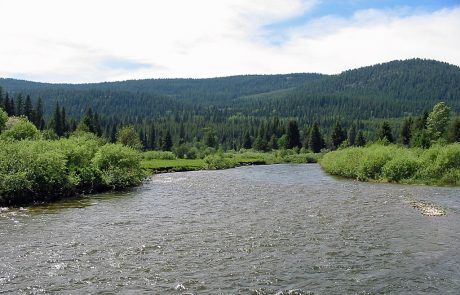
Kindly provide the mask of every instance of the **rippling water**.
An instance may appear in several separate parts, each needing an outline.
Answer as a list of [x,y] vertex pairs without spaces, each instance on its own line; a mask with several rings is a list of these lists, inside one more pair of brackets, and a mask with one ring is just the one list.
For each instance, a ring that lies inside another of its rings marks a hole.
[[[48,205],[21,209],[0,209],[0,293],[38,294],[45,293],[74,294],[99,293],[144,294],[381,294],[458,294],[460,289],[460,189],[363,183],[333,178],[323,173],[318,165],[272,165],[247,167],[218,171],[203,171],[156,175],[142,187],[126,193],[106,194]],[[413,200],[430,202],[447,209],[447,216],[438,217],[423,216],[409,204]]]

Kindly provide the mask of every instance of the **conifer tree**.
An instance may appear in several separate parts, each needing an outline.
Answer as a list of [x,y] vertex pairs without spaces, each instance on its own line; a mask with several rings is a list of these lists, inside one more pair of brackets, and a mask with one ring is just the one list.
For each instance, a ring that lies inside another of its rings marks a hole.
[[64,128],[62,124],[63,123],[62,121],[61,110],[57,101],[56,104],[52,122],[52,128],[56,134],[57,136],[61,137],[64,133]]
[[322,150],[321,149],[325,148],[325,143],[322,135],[319,129],[319,125],[316,123],[315,122],[310,133],[309,143],[310,145],[310,150],[314,152],[314,153],[318,153]]
[[242,146],[245,149],[250,149],[252,148],[252,144],[251,139],[249,133],[249,131],[247,130],[244,132]]
[[32,104],[31,99],[29,95],[27,95],[26,98],[24,105],[24,108],[23,115],[26,116],[29,121],[33,122],[34,120],[34,116]]
[[288,122],[287,137],[286,147],[287,149],[291,149],[295,147],[301,148],[300,135],[297,122],[293,120],[292,120]]
[[379,140],[386,140],[390,143],[393,143],[394,139],[393,137],[391,128],[388,122],[386,121],[384,121],[381,126],[379,130],[377,135]]
[[15,114],[16,116],[20,116],[24,115],[24,103],[22,95],[23,94],[19,94],[16,99],[16,110]]
[[173,145],[172,140],[171,134],[169,130],[168,130],[165,135],[164,140],[163,138],[162,150],[165,151],[171,151]]
[[332,133],[331,137],[333,148],[333,149],[337,149],[346,139],[346,135],[339,122],[337,121]]
[[401,129],[400,139],[402,144],[408,146],[410,143],[412,136],[412,128],[413,122],[412,117],[408,117],[410,118],[406,118],[403,122]]
[[354,146],[357,134],[356,127],[354,124],[352,124],[348,131],[348,137],[347,135],[348,141],[348,145],[350,146]]
[[366,142],[366,139],[362,130],[359,130],[356,136],[355,143],[356,146],[360,147],[365,146]]

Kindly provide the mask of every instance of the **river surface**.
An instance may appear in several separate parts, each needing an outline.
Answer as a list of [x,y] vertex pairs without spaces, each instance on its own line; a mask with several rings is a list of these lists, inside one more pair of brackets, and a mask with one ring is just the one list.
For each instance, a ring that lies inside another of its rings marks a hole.
[[[125,193],[104,194],[59,202],[54,204],[17,209],[2,208],[0,214],[0,294],[293,294],[460,294],[460,189],[364,183],[334,178],[325,174],[317,164],[307,165],[278,165],[243,167],[218,171],[202,171],[155,175],[141,187]],[[439,217],[424,216],[410,205],[413,200],[431,202],[446,209],[448,215]]]

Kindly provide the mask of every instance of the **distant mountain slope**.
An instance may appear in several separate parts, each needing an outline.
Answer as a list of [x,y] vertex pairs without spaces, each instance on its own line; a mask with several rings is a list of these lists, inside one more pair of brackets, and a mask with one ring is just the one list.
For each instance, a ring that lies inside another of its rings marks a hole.
[[252,75],[205,79],[153,79],[87,84],[54,84],[40,83],[10,79],[0,79],[0,87],[14,95],[21,92],[36,97],[40,96],[45,100],[46,109],[50,112],[55,101],[59,101],[66,109],[71,116],[80,116],[87,106],[92,106],[100,115],[122,117],[126,120],[136,122],[166,115],[183,116],[200,115],[217,117],[221,120],[236,113],[248,116],[262,117],[276,115],[283,117],[295,117],[305,123],[317,121],[329,123],[339,119],[343,121],[363,120],[373,118],[401,117],[408,113],[415,115],[431,109],[437,101],[446,101],[456,112],[460,112],[460,67],[432,60],[412,59],[401,61],[395,61],[346,71],[338,75],[302,74],[276,75]]
[[240,111],[247,110],[253,115],[262,115],[270,113],[275,113],[281,116],[308,117],[312,120],[318,120],[333,116],[349,119],[363,119],[375,117],[401,117],[406,113],[419,114],[432,108],[437,101],[446,101],[456,112],[460,112],[460,68],[446,63],[430,60],[412,59],[403,61],[394,61],[347,71],[340,74],[326,77],[320,80],[310,81],[290,91],[282,92],[278,95],[272,92],[239,99],[235,104],[240,106]]
[[[158,99],[168,97],[174,101],[196,106],[222,105],[237,97],[299,86],[306,82],[321,79],[325,75],[315,74],[289,74],[287,75],[251,75],[204,79],[152,79],[86,84],[59,84],[41,83],[11,79],[0,79],[0,85],[5,90],[13,94],[24,93],[37,97],[42,97],[47,104],[52,104],[58,100],[69,110],[71,114],[77,115],[85,105],[91,105],[103,112],[118,113],[112,104],[119,103],[119,100],[113,100],[113,97],[124,97],[129,103],[132,113],[139,112],[140,117],[146,114],[146,108],[155,108]],[[149,97],[154,97],[151,103],[145,100]],[[171,106],[171,112],[176,108],[174,102]]]

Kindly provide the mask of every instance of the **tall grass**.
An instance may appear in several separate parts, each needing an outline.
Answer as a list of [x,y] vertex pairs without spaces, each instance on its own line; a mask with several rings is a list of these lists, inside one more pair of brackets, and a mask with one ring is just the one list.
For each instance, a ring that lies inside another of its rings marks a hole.
[[358,147],[348,148],[328,153],[319,161],[325,171],[331,174],[361,180],[370,180],[386,182],[419,183],[441,185],[460,185],[460,143],[446,145],[436,145],[426,150],[415,148],[406,148],[394,145],[373,145],[366,147]]

